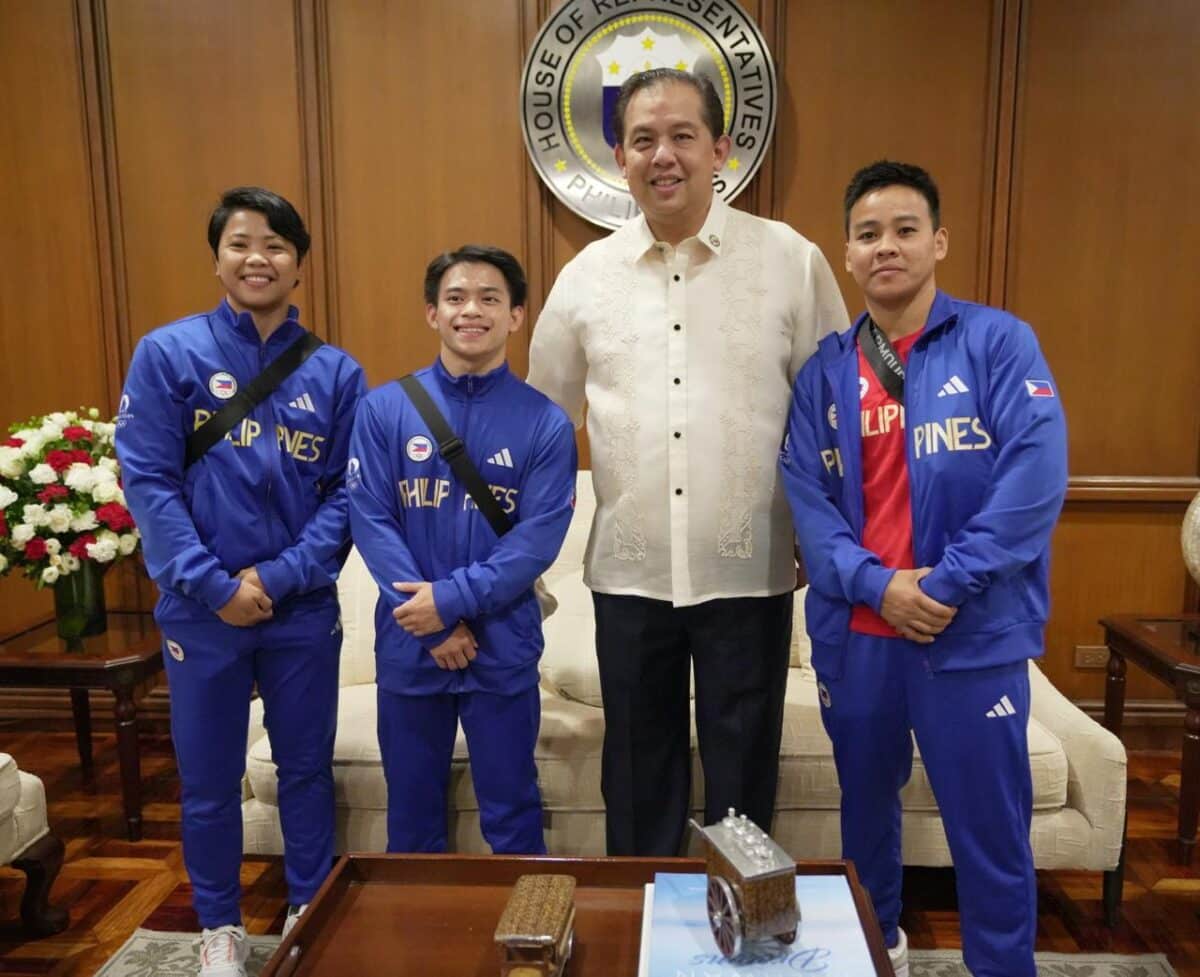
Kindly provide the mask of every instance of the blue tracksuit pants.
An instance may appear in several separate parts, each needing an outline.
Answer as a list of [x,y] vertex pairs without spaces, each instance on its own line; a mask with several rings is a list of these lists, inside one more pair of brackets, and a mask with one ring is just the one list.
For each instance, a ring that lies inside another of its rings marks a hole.
[[336,601],[278,610],[272,620],[248,629],[229,626],[192,604],[164,594],[155,613],[165,644],[164,659],[170,687],[172,732],[182,786],[182,832],[185,864],[193,887],[193,902],[202,927],[211,928],[241,922],[239,872],[242,854],[241,784],[245,769],[250,698],[255,684],[264,702],[264,719],[278,771],[279,806],[285,845],[284,866],[291,904],[309,903],[332,866],[334,819],[332,760],[336,720],[339,659],[342,637]]
[[545,854],[542,809],[534,753],[540,721],[540,701],[537,685],[511,696],[477,692],[406,696],[378,689],[378,733],[388,793],[388,852],[442,852],[447,850],[447,794],[453,748],[460,720],[466,737],[471,773],[479,808],[482,834],[495,854]]
[[823,722],[832,742],[842,795],[841,818],[843,857],[852,860],[873,901],[888,946],[895,945],[900,911],[902,873],[900,792],[911,774],[914,732],[945,828],[955,868],[965,964],[975,977],[1036,977],[1033,950],[1037,922],[1036,881],[1029,835],[1032,813],[1032,789],[1027,737],[1030,697],[1027,661],[979,670],[933,672],[922,647],[908,641],[850,633],[837,675],[818,673]]

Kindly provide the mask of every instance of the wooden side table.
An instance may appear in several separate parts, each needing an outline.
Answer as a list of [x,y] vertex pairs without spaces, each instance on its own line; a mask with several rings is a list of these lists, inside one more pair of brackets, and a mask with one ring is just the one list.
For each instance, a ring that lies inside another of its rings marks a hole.
[[88,689],[106,689],[113,694],[124,811],[129,839],[136,842],[142,837],[141,805],[140,751],[137,734],[137,693],[141,686],[163,668],[161,638],[149,612],[108,612],[106,633],[84,639],[71,649],[57,635],[54,621],[0,640],[0,686],[70,689],[80,763],[85,775],[91,775],[93,761],[90,707],[87,695]]
[[1104,618],[1099,622],[1105,628],[1105,642],[1110,652],[1107,673],[1104,720],[1107,728],[1120,737],[1123,718],[1126,683],[1126,663],[1130,661],[1172,689],[1175,695],[1187,707],[1182,757],[1178,835],[1180,863],[1190,864],[1195,846],[1200,805],[1200,615],[1122,615]]

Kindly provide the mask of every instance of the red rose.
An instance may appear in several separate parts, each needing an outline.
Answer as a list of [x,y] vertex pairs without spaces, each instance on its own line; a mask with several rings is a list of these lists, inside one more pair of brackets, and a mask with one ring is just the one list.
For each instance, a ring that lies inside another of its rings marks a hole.
[[67,450],[52,450],[47,453],[45,461],[54,471],[61,473],[77,460],[75,457],[76,452]]
[[116,502],[111,502],[97,508],[96,513],[98,520],[113,531],[119,533],[134,528],[134,522],[126,507]]
[[24,440],[16,437],[10,437],[3,441],[3,446],[18,448],[24,445]]
[[83,561],[88,558],[87,550],[87,546],[96,542],[95,536],[90,533],[85,533],[80,536],[68,546],[68,552]]
[[37,497],[42,503],[51,504],[56,500],[65,498],[69,496],[70,491],[65,485],[53,484],[47,486],[37,493]]
[[8,534],[8,528],[4,512],[0,509],[0,537],[7,536]]
[[89,464],[91,463],[91,453],[87,450],[81,449],[77,449],[66,453],[72,456],[74,462]]
[[46,545],[45,540],[39,537],[34,537],[26,543],[24,550],[24,554],[27,559],[34,560],[39,560],[46,556]]
[[63,431],[63,436],[66,440],[74,442],[79,441],[92,441],[92,433],[87,428],[77,425],[67,427]]

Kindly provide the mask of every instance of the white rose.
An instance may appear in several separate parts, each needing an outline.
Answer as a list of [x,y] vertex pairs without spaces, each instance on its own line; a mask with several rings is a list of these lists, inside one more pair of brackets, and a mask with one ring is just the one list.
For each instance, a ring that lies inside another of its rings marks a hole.
[[43,427],[48,422],[61,428],[67,426],[71,421],[75,419],[75,414],[72,412],[63,412],[54,412],[46,416],[43,422]]
[[46,549],[48,554],[53,557],[61,553],[62,547],[61,541],[53,536],[45,540]]
[[46,440],[39,432],[35,432],[33,436],[22,445],[19,451],[25,459],[36,459],[41,456]]
[[38,433],[40,434],[44,442],[62,439],[63,425],[54,423],[48,420],[43,424]]
[[100,563],[107,563],[112,561],[118,553],[118,544],[110,540],[98,540],[97,542],[87,545],[87,553],[90,558]]
[[11,529],[10,537],[13,544],[19,547],[23,547],[27,542],[33,538],[36,533],[35,528],[25,523],[19,523]]
[[49,565],[57,569],[61,572],[63,571],[63,560],[61,554],[49,555]]
[[18,495],[6,486],[0,484],[0,510],[4,510],[18,498]]
[[115,475],[119,469],[119,462],[115,458],[106,456],[99,459],[98,464],[100,468],[111,472]]
[[121,505],[128,508],[125,494],[122,489],[118,489],[118,493],[114,501],[118,502]]
[[60,503],[52,508],[48,514],[47,523],[52,532],[59,533],[66,532],[70,527],[71,522],[73,518],[73,513],[67,506]]
[[25,471],[25,463],[21,449],[5,446],[0,446],[0,475],[9,478],[17,478],[23,475]]
[[83,513],[74,517],[71,521],[69,528],[72,532],[84,532],[95,529],[98,525],[98,521],[94,511],[89,509]]
[[8,561],[7,557],[0,553],[0,573],[4,573],[8,568]]
[[95,432],[98,436],[112,440],[117,426],[111,422],[98,422],[95,426]]
[[96,480],[95,472],[99,470],[85,463],[73,463],[66,471],[63,480],[66,485],[77,492],[86,493],[91,492]]
[[46,584],[54,584],[59,578],[60,572],[55,566],[48,566],[43,569],[41,576],[42,582]]
[[29,471],[28,476],[35,484],[46,485],[57,482],[58,478],[57,472],[48,464],[44,463],[40,463]]
[[138,536],[134,533],[127,533],[121,535],[119,539],[119,552],[124,556],[130,555],[136,548],[138,544]]
[[61,556],[63,572],[66,573],[79,571],[81,565],[80,561],[77,557],[70,553],[63,553]]
[[94,407],[88,409],[88,414],[89,418],[94,419],[99,418],[100,414],[99,410]]
[[113,545],[115,548],[119,542],[119,537],[115,532],[106,528],[98,531],[96,534],[97,541]]
[[26,504],[23,508],[23,521],[36,528],[45,525],[48,520],[48,514],[44,506],[40,504]]
[[92,491],[92,497],[97,502],[103,504],[115,501],[120,491],[115,481],[99,481],[94,487]]

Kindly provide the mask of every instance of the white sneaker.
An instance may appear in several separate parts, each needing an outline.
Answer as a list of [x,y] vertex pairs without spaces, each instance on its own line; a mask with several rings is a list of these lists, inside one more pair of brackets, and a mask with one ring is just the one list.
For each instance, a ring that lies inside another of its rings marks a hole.
[[300,916],[307,910],[309,904],[306,903],[300,906],[289,906],[282,931],[282,937],[286,938],[298,921]]
[[245,928],[240,925],[227,925],[212,929],[204,929],[201,936],[199,977],[248,977],[244,964],[250,949]]
[[896,945],[888,949],[888,954],[896,977],[909,977],[909,972],[907,948],[907,938],[903,929],[897,927],[898,939]]

